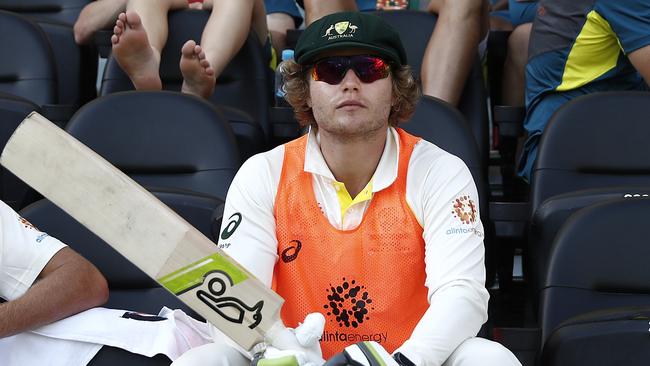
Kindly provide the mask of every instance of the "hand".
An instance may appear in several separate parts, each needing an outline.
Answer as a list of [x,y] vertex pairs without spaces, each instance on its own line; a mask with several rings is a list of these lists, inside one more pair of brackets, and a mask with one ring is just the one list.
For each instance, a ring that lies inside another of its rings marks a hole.
[[373,341],[367,342],[360,342],[347,347],[341,352],[331,357],[323,366],[352,366],[375,365],[400,366],[400,364],[396,362],[390,354],[378,343]]
[[322,314],[318,313],[311,313],[306,316],[303,322],[295,329],[288,329],[286,332],[276,335],[275,339],[270,340],[273,345],[282,348],[282,350],[271,346],[267,347],[263,354],[256,355],[251,364],[253,366],[318,366],[322,365],[324,361],[322,357],[319,341],[324,329],[325,320]]

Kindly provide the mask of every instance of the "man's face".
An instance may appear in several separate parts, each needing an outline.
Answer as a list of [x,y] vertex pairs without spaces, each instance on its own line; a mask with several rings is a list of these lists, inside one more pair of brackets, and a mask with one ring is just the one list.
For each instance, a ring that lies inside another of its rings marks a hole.
[[[362,82],[352,69],[348,69],[340,83],[333,85],[323,81],[316,81],[309,75],[310,99],[309,103],[312,108],[314,117],[320,131],[344,138],[362,137],[376,131],[384,129],[388,126],[388,118],[392,103],[392,75],[369,83]],[[345,56],[367,54],[362,52],[352,50],[347,52],[339,51],[335,54],[326,56]]]

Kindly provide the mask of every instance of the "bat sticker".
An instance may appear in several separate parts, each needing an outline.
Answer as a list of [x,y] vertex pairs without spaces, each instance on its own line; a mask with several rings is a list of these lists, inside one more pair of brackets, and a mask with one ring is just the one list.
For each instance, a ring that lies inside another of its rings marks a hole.
[[[251,313],[254,320],[248,327],[253,330],[261,321],[263,317],[261,313],[264,303],[263,299],[251,307],[247,305],[239,299],[231,296],[221,297],[227,290],[228,286],[232,286],[231,280],[225,273],[216,271],[206,275],[206,280],[210,277],[214,277],[207,281],[207,287],[208,291],[202,290],[197,291],[196,296],[203,302],[215,311],[225,319],[234,323],[242,324],[247,311]],[[228,283],[218,276],[222,275],[226,277]]]

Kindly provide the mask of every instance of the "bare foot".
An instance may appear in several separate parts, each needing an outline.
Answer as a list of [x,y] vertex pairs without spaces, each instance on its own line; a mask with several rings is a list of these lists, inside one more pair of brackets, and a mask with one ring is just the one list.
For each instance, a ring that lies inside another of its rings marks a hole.
[[162,90],[162,84],[159,73],[160,54],[150,46],[147,35],[140,18],[137,13],[129,11],[128,13],[119,13],[114,29],[114,34],[111,38],[112,46],[112,53],[119,65],[129,77],[137,90]]
[[187,93],[195,95],[206,99],[210,97],[214,91],[216,79],[214,71],[205,56],[205,52],[202,50],[201,46],[197,45],[195,41],[189,40],[183,46],[181,52],[180,69],[184,79],[181,91]]

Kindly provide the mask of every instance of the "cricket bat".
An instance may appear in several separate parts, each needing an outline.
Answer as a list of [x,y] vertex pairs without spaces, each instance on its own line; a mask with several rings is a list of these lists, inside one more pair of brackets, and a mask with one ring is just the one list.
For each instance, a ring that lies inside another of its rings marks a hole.
[[282,339],[282,334],[287,332],[280,318],[280,310],[284,300],[222,251],[216,245],[145,189],[86,146],[34,111],[18,127],[7,143],[0,157],[0,163],[103,240],[246,350],[257,353],[268,343],[282,349],[287,345],[275,345],[274,339]]

